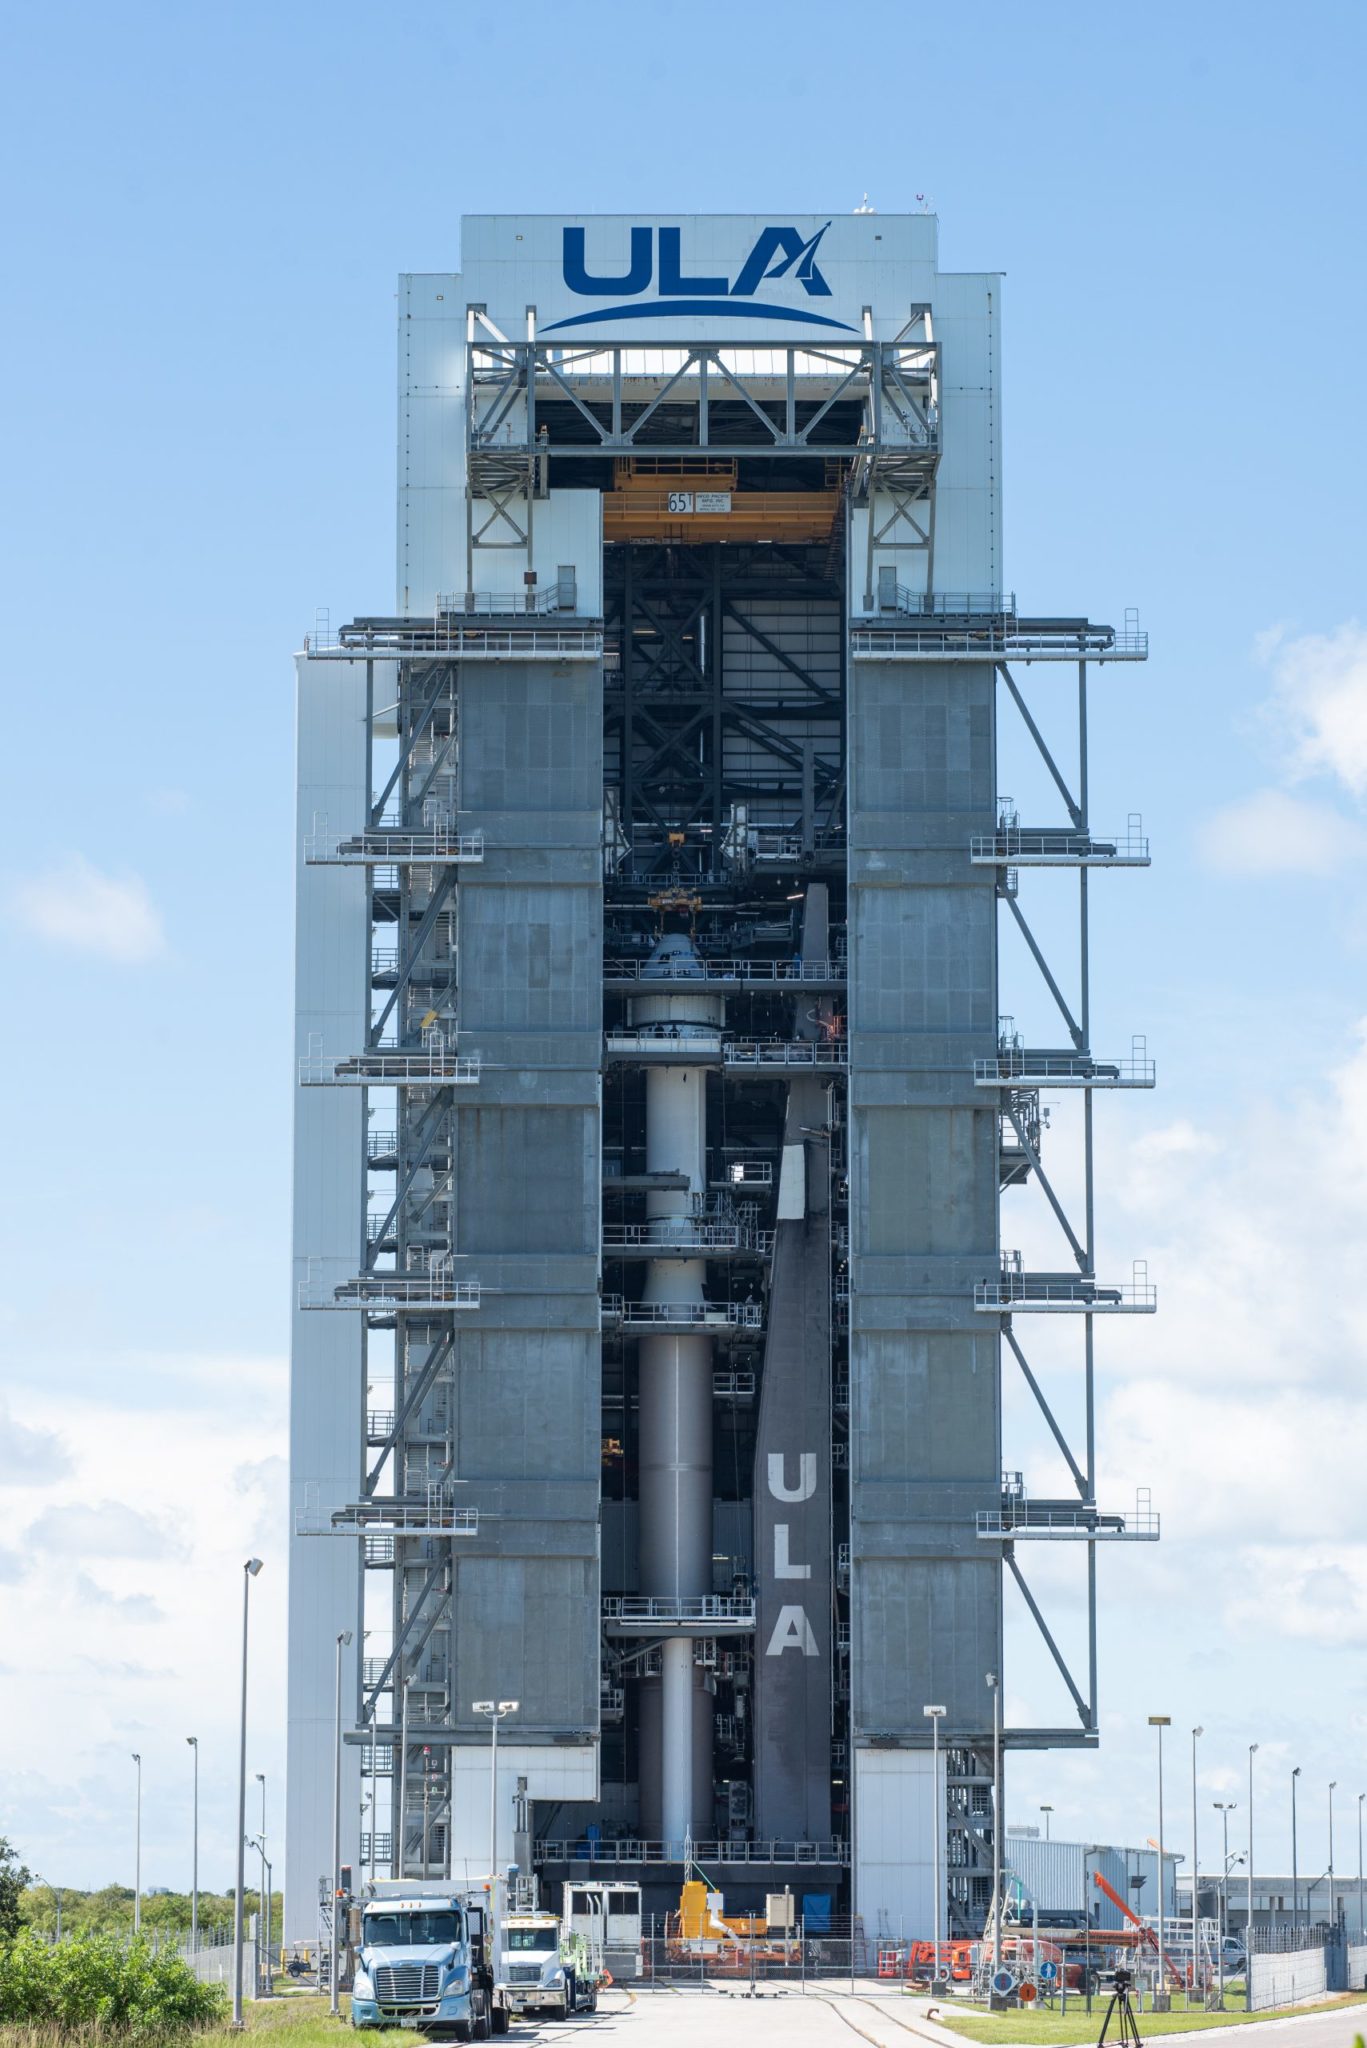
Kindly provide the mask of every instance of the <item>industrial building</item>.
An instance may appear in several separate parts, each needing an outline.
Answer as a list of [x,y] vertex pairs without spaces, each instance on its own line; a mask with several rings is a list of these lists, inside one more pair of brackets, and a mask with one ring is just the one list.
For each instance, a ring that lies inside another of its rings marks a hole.
[[[1021,612],[1005,584],[1001,504],[1000,279],[941,270],[932,215],[821,217],[465,219],[459,272],[402,277],[398,297],[398,514],[395,600],[337,630],[322,618],[298,661],[298,915],[287,1934],[310,1933],[331,1858],[334,1717],[342,1701],[342,1860],[386,1876],[488,1871],[490,1722],[474,1703],[516,1701],[499,1730],[498,1863],[555,1882],[572,1870],[639,1878],[659,1911],[696,1860],[739,1907],[789,1885],[811,1908],[928,1930],[938,1834],[950,1930],[980,1927],[989,1899],[1005,1602],[1041,1631],[1059,1678],[1050,1724],[1001,1730],[1001,1749],[1095,1744],[1097,1547],[1158,1535],[1156,1516],[1097,1499],[1093,1392],[1099,1318],[1154,1309],[1146,1274],[1098,1262],[1093,1199],[1093,1094],[1154,1084],[1146,1051],[1091,1045],[1088,891],[1149,858],[1141,831],[1092,824],[1086,722],[1094,672],[1144,658],[1137,626]],[[1002,1440],[1002,1370],[1023,1375],[1070,1475],[1066,1498],[1033,1495]],[[1065,1658],[1028,1568],[1036,1541],[1075,1545],[1091,1627],[1085,1665]],[[1022,815],[998,787],[998,716],[1017,721],[1047,772],[1054,808]],[[1054,1022],[1036,1037],[1014,1031],[1017,990],[998,986],[998,926],[1019,932]],[[1077,1213],[1058,1196],[1041,1098],[1081,1100]],[[1059,1413],[1030,1354],[1040,1318],[1072,1321],[1078,1374]],[[1056,1229],[1057,1257],[1028,1268],[1000,1226],[1033,1201]],[[1075,890],[1062,959],[1031,926],[1034,891]]]

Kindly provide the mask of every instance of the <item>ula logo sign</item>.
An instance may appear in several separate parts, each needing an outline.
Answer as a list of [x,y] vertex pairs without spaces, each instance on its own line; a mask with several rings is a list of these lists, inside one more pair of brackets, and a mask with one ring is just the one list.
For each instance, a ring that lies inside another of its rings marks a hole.
[[[650,319],[715,314],[733,320],[796,322],[848,332],[858,331],[828,314],[757,298],[762,286],[782,281],[800,286],[808,299],[830,299],[831,291],[815,260],[818,248],[830,222],[807,240],[793,226],[768,226],[762,230],[735,277],[684,274],[679,227],[641,225],[630,228],[627,268],[621,274],[600,274],[588,270],[583,226],[563,228],[563,277],[568,290],[577,295],[598,298],[620,295],[623,301],[551,323],[542,332],[597,324],[607,320]],[[653,282],[658,296],[647,297]]]

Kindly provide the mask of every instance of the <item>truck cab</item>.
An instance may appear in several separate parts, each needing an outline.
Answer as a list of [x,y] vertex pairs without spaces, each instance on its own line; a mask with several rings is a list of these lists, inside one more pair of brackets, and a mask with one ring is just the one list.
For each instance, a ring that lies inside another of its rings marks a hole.
[[351,1996],[351,2023],[356,2028],[403,2026],[420,2030],[439,2029],[464,2042],[506,2031],[507,2019],[495,2009],[492,1972],[488,1951],[486,1894],[418,1883],[379,1884],[361,1903],[361,1938]]
[[500,1924],[501,1967],[496,1996],[498,2006],[505,2015],[544,2014],[564,2017],[576,2012],[596,2009],[598,1973],[585,1943],[573,1933],[566,1934],[554,1914],[538,1912],[510,1913]]

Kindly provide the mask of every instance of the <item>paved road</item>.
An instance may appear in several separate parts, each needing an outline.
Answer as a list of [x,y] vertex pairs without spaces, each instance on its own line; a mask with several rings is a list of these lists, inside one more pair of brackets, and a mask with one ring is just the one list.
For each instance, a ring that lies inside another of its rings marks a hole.
[[[507,2037],[512,2048],[550,2048],[555,2041],[567,2048],[752,2048],[859,2048],[939,2048],[970,2048],[965,2040],[926,2020],[922,2002],[871,1989],[855,1994],[825,1986],[802,1993],[785,1989],[751,1999],[735,1988],[627,1993],[615,1990],[600,2000],[599,2012],[565,2021],[517,2024]],[[1288,2019],[1153,2037],[1164,2046],[1201,2042],[1212,2048],[1348,2048],[1367,2027],[1367,2008],[1358,2006],[1331,2011],[1309,2012]]]

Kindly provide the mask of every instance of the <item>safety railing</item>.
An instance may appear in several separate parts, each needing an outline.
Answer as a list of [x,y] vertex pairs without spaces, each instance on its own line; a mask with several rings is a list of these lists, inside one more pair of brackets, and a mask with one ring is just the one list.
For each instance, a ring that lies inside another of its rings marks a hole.
[[1136,1261],[1131,1282],[1124,1284],[1106,1284],[1084,1275],[1038,1275],[1007,1267],[997,1279],[978,1281],[974,1291],[975,1310],[991,1313],[1042,1312],[1074,1313],[1150,1313],[1156,1312],[1156,1287],[1147,1278],[1146,1262]]
[[1005,660],[1131,661],[1148,659],[1148,634],[1140,631],[1117,632],[1112,628],[1084,623],[1033,621],[998,622],[986,619],[976,622],[947,619],[941,624],[889,625],[872,626],[862,619],[850,633],[850,646],[853,657],[866,660],[983,661],[995,663]]
[[991,834],[973,836],[970,841],[970,857],[972,864],[1031,866],[1146,866],[1150,864],[1149,839],[1131,824],[1124,833],[1106,834],[1093,831],[1062,830],[1004,829]]
[[1161,1536],[1161,1517],[1142,1493],[1133,1511],[1105,1512],[1083,1503],[1078,1506],[1017,1500],[1003,1503],[1000,1509],[978,1510],[976,1517],[976,1534],[984,1540],[1015,1541],[1019,1540],[1158,1541]]
[[848,1866],[849,1844],[838,1840],[799,1841],[779,1839],[752,1841],[653,1841],[640,1839],[608,1840],[539,1838],[535,1846],[536,1863],[590,1863],[615,1866],[681,1863],[686,1856],[703,1867],[725,1864]]
[[662,1217],[639,1224],[604,1224],[602,1238],[604,1250],[675,1256],[696,1252],[745,1251],[767,1256],[773,1249],[773,1232],[744,1223],[704,1223],[685,1218]]
[[876,612],[881,615],[901,615],[924,619],[940,620],[949,617],[957,620],[968,619],[1014,620],[1018,611],[1014,592],[917,592],[893,578],[881,579],[876,593],[864,597],[863,613]]
[[481,1290],[479,1281],[455,1280],[439,1270],[402,1274],[382,1273],[364,1274],[331,1287],[310,1278],[299,1285],[299,1307],[304,1310],[429,1311],[472,1310],[480,1307]]
[[766,1068],[813,1067],[826,1068],[842,1068],[848,1065],[848,1045],[843,1038],[807,1041],[759,1040],[729,1040],[724,1047],[724,1064],[728,1066]]
[[[479,1512],[477,1508],[458,1507],[449,1499],[434,1497],[423,1500],[370,1500],[335,1510],[329,1518],[333,1532],[361,1534],[382,1531],[398,1536],[473,1536],[479,1532]],[[318,1533],[314,1530],[298,1528],[302,1512],[296,1519],[296,1534]]]
[[478,591],[436,594],[434,616],[439,620],[455,616],[544,616],[570,607],[562,607],[559,601],[560,590],[558,583],[543,588],[532,586],[516,591]]
[[722,1041],[720,1031],[686,1024],[661,1024],[629,1029],[615,1029],[605,1034],[605,1052],[610,1057],[638,1058],[650,1062],[677,1062],[682,1064],[717,1061],[721,1053]]
[[659,1630],[701,1627],[711,1632],[732,1628],[753,1629],[755,1618],[754,1597],[711,1595],[681,1596],[609,1595],[602,1598],[601,1611],[604,1622],[625,1629]]
[[674,983],[696,984],[706,981],[765,986],[781,983],[845,983],[848,964],[843,960],[785,960],[771,961],[694,959],[678,964],[668,961],[653,965],[648,959],[611,959],[604,959],[604,980],[609,982]]
[[742,1401],[753,1399],[756,1392],[756,1374],[751,1370],[718,1370],[713,1373],[713,1399]]
[[602,1313],[604,1322],[617,1322],[624,1328],[656,1329],[682,1327],[699,1329],[758,1328],[762,1327],[762,1306],[757,1303],[648,1303],[625,1300],[621,1295],[609,1294],[602,1297]]
[[309,864],[353,865],[446,865],[480,863],[484,858],[484,836],[481,831],[462,833],[442,827],[425,830],[370,830],[339,838],[324,825],[305,836],[305,861]]
[[731,1188],[769,1188],[773,1186],[774,1170],[772,1159],[732,1159],[725,1165],[724,1178]]
[[603,657],[604,637],[601,628],[557,626],[528,619],[525,623],[465,622],[455,615],[434,620],[378,620],[344,628],[336,635],[320,630],[306,637],[304,651],[308,658],[339,660],[382,659],[564,661],[597,661]]
[[1156,1084],[1156,1064],[1146,1051],[1146,1038],[1141,1035],[1133,1038],[1131,1054],[1125,1059],[1105,1060],[1079,1052],[1011,1047],[974,1061],[975,1085],[983,1087],[1108,1089],[1127,1088],[1153,1088]]
[[300,1085],[414,1086],[421,1085],[468,1086],[479,1083],[481,1068],[480,1055],[460,1055],[448,1050],[408,1050],[377,1050],[342,1056],[311,1053],[299,1058]]

